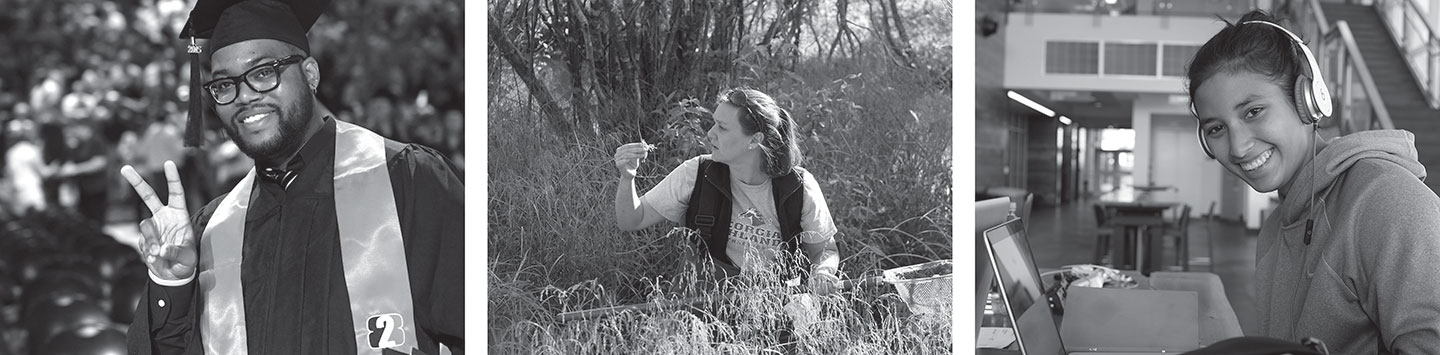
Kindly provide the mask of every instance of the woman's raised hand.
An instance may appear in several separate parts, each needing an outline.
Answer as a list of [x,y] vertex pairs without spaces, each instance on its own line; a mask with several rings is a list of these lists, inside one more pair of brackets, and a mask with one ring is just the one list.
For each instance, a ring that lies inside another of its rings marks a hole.
[[641,160],[648,156],[648,151],[654,149],[654,145],[648,144],[643,140],[639,142],[629,143],[616,148],[613,159],[616,166],[622,174],[622,177],[632,177],[636,175]]
[[195,236],[186,204],[186,200],[177,167],[172,161],[165,161],[164,166],[168,190],[168,204],[162,204],[159,198],[151,187],[131,166],[127,165],[121,168],[121,174],[131,185],[151,212],[153,217],[141,220],[140,229],[142,236],[139,244],[141,255],[153,275],[162,279],[175,281],[187,279],[194,276],[198,262],[198,255]]

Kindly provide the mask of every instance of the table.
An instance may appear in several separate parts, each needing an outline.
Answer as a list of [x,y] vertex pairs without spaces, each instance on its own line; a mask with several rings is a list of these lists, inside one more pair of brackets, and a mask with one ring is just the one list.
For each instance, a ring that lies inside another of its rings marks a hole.
[[[1134,271],[1122,271],[1137,282],[1135,289],[1195,292],[1197,296],[1198,312],[1196,321],[1198,326],[1198,339],[1204,347],[1226,339],[1244,336],[1232,306],[1225,294],[1224,286],[1218,275],[1207,272],[1155,272],[1149,278]],[[1073,326],[1077,324],[1090,324],[1094,321],[1077,317],[1061,317],[1061,328],[1065,327],[1067,323]],[[982,349],[980,353],[1010,354],[1019,352],[991,349]],[[1050,276],[1042,279],[1047,289],[1055,281]],[[1042,274],[1056,269],[1040,269]]]
[[1134,262],[1134,269],[1148,275],[1150,270],[1145,265],[1147,233],[1149,227],[1163,226],[1167,223],[1163,215],[1164,211],[1184,204],[1176,202],[1130,201],[1100,201],[1096,203],[1111,216],[1106,220],[1110,224],[1122,227],[1127,238],[1133,235],[1136,239],[1135,245]]
[[1169,186],[1145,185],[1132,185],[1127,188],[1123,188],[1101,194],[1098,198],[1103,201],[1122,202],[1153,201],[1158,193],[1171,190],[1180,191],[1177,187]]
[[[1224,286],[1218,275],[1207,272],[1156,272],[1147,277],[1132,271],[1123,272],[1138,282],[1136,289],[1179,291],[1189,291],[1196,292],[1198,297],[1198,307],[1199,339],[1202,344],[1208,345],[1223,340],[1244,335],[1232,306],[1225,294]],[[1086,324],[1088,320],[1074,319],[1081,324]],[[1047,287],[1054,280],[1046,278]],[[1062,318],[1062,328],[1065,321],[1071,320]]]
[[1144,193],[1148,193],[1158,191],[1162,191],[1166,190],[1175,189],[1178,191],[1178,189],[1172,186],[1152,185],[1136,185],[1131,188],[1141,191]]
[[[1236,315],[1225,293],[1223,282],[1218,275],[1208,272],[1156,272],[1147,277],[1133,271],[1121,271],[1138,282],[1135,289],[1181,291],[1189,291],[1196,292],[1198,296],[1198,307],[1199,339],[1202,344],[1210,345],[1225,339],[1244,336]],[[1055,280],[1047,277],[1044,281],[1047,288]],[[1077,319],[1083,325],[1087,320]]]
[[[1213,344],[1218,341],[1244,335],[1232,306],[1226,296],[1223,284],[1218,275],[1207,272],[1155,272],[1148,279],[1149,287],[1159,290],[1195,291],[1199,295],[1200,339],[1204,344]],[[1142,281],[1139,288],[1147,285]],[[1138,282],[1141,278],[1133,276]]]

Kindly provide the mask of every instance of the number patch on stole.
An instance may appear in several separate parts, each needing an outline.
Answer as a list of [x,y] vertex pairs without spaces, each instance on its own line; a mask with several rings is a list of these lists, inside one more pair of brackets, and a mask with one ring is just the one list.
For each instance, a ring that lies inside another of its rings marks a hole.
[[405,343],[404,334],[402,330],[403,324],[403,318],[397,313],[384,314],[372,316],[367,321],[367,326],[369,330],[369,345],[371,348],[380,349],[397,347]]

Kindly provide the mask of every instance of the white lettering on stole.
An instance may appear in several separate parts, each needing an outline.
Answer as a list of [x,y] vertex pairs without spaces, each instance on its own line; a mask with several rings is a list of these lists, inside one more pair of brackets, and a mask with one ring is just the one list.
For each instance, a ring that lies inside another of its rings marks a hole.
[[396,313],[371,316],[367,322],[370,333],[369,336],[369,343],[371,348],[380,349],[397,347],[405,343],[405,339],[404,332],[400,331],[403,327],[403,317]]

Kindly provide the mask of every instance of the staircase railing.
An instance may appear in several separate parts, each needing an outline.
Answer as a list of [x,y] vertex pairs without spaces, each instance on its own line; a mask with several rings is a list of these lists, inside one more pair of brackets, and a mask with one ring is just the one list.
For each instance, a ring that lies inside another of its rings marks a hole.
[[1296,19],[1295,25],[1316,55],[1329,88],[1336,111],[1328,124],[1322,122],[1322,130],[1339,130],[1328,135],[1343,135],[1359,131],[1379,129],[1394,129],[1394,125],[1373,77],[1367,67],[1346,21],[1338,21],[1332,25],[1328,23],[1318,2],[1314,0],[1305,0],[1298,4],[1292,3],[1289,9],[1291,18]]
[[1341,118],[1340,134],[1347,134],[1363,130],[1386,129],[1394,129],[1394,125],[1376,84],[1366,65],[1348,25],[1345,21],[1337,21],[1334,26],[1334,30],[1327,34],[1321,43],[1322,51],[1332,55],[1330,61],[1339,72],[1338,80],[1333,80],[1339,85],[1331,86],[1333,97],[1338,98],[1337,102],[1339,111],[1336,116]]
[[1431,108],[1440,109],[1440,36],[1427,18],[1424,11],[1412,0],[1377,0],[1374,5],[1399,48],[1406,62],[1420,85]]

